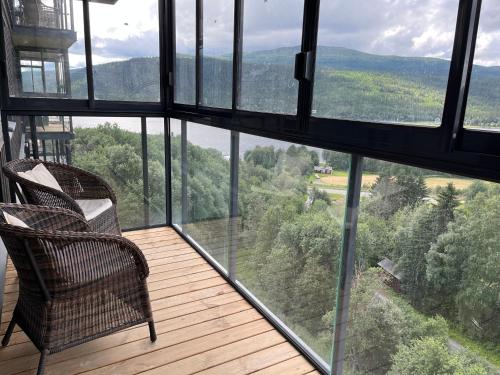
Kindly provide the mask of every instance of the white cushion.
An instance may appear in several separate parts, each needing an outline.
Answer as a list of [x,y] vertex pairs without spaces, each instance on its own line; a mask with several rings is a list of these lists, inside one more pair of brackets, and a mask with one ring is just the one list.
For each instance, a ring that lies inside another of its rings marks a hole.
[[3,213],[6,223],[15,226],[25,228],[29,228],[29,227],[25,222],[14,216],[9,214],[8,213],[4,211]]
[[18,175],[29,180],[54,189],[61,191],[63,191],[61,187],[57,181],[54,177],[43,164],[38,164],[31,170],[24,172],[18,172]]
[[24,178],[32,182],[38,183],[38,182],[34,176],[32,175],[32,171],[30,170],[26,172],[18,172],[18,175],[23,178]]
[[91,220],[98,216],[102,213],[108,209],[112,207],[112,200],[105,198],[107,199],[101,199],[79,200],[75,200],[82,210],[86,219],[87,220]]

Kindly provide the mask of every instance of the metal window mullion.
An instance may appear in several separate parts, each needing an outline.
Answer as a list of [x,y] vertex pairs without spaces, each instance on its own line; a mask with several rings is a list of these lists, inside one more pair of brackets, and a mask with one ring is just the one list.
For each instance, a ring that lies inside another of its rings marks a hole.
[[349,319],[349,304],[355,260],[355,246],[358,215],[361,190],[363,157],[356,155],[351,155],[351,161],[349,173],[348,188],[346,198],[346,202],[342,243],[340,258],[340,267],[337,287],[336,308],[336,314],[334,323],[333,350],[331,368],[331,374],[342,374],[345,354],[345,342],[347,335],[347,326]]
[[166,15],[165,6],[165,0],[160,0],[158,1],[159,43],[159,57],[160,79],[160,102],[165,110],[165,106],[167,94],[166,90],[168,85],[167,78],[167,56],[168,47],[169,46],[165,45],[166,41],[166,30],[165,26],[166,24],[165,19]]
[[167,78],[168,84],[166,88],[167,101],[166,108],[166,112],[173,107],[175,96],[175,82],[176,60],[176,33],[175,4],[175,0],[166,0],[165,14],[166,13],[164,21],[165,23],[164,27],[165,33],[165,45],[167,57],[167,68],[168,74]]
[[143,183],[144,221],[144,226],[149,226],[150,218],[150,200],[149,177],[148,149],[147,138],[147,122],[146,117],[141,117],[141,139],[142,159],[143,179]]
[[238,239],[238,217],[239,219],[238,204],[239,176],[239,151],[240,133],[236,131],[231,131],[230,160],[230,186],[229,209],[229,224],[228,228],[229,234],[229,241],[227,249],[227,256],[228,274],[230,279],[235,280],[237,259]]
[[[4,142],[3,141],[5,156],[5,160],[8,162],[12,160],[12,156],[11,143],[10,135],[8,129],[8,118],[6,112],[1,112],[0,114],[2,129],[2,134]],[[10,196],[8,201],[7,201],[7,197],[3,197],[6,202],[11,202],[16,202],[16,190],[14,182],[9,179],[9,190]],[[15,125],[18,126],[20,125]]]
[[47,92],[46,85],[45,69],[45,65],[44,52],[42,51],[40,55],[41,57],[41,65],[42,63],[41,69],[42,85],[44,94]]
[[[297,116],[298,128],[303,132],[307,132],[308,122],[311,113],[314,81],[315,61],[317,44],[317,40],[319,17],[320,0],[305,0],[304,4],[303,25],[302,34],[301,53],[310,54],[310,58],[305,60],[304,73],[305,76],[299,81],[299,85],[297,107]],[[308,74],[305,74],[307,70]]]
[[[14,79],[16,77],[8,77],[5,49],[4,31],[3,22],[0,28],[0,109],[4,109],[8,105],[9,97],[9,87],[8,82],[10,78]],[[3,20],[3,8],[4,7],[0,6],[0,20]]]
[[451,152],[455,147],[459,133],[462,129],[466,110],[467,100],[471,74],[473,63],[475,46],[477,35],[482,0],[465,0],[460,2],[458,12],[452,58],[450,64],[450,69],[442,119],[442,150],[445,152]]
[[201,103],[203,92],[203,0],[196,0],[196,52],[195,77],[196,81],[195,90],[196,88],[195,97],[195,103],[197,108],[203,103]]
[[181,223],[185,225],[188,221],[188,201],[187,197],[188,171],[188,163],[187,140],[187,124],[185,120],[181,120],[181,216]]
[[166,224],[170,226],[173,224],[172,215],[172,179],[171,156],[171,139],[170,122],[170,118],[164,117],[164,139],[165,161],[165,186]]
[[88,99],[88,104],[90,108],[95,108],[95,103],[94,80],[93,75],[92,51],[91,38],[90,22],[89,5],[89,0],[82,0],[83,12],[85,48],[86,63],[86,67]]
[[232,84],[232,110],[236,111],[240,105],[241,96],[242,62],[243,20],[244,4],[244,0],[234,0],[234,23],[233,46],[233,61]]
[[39,153],[37,140],[36,127],[35,120],[35,116],[29,116],[30,135],[31,137],[33,158],[35,159],[39,159]]

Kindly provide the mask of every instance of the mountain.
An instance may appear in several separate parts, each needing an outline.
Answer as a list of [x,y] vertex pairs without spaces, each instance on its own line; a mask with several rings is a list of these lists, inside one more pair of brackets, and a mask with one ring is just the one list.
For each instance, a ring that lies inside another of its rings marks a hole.
[[[313,114],[319,116],[374,121],[415,122],[425,124],[438,123],[441,117],[449,70],[449,61],[436,58],[375,55],[340,47],[318,46]],[[299,51],[299,47],[286,47],[270,50],[253,52],[244,54],[244,63],[242,68],[241,107],[250,110],[283,113],[294,113],[296,109],[298,84],[293,78],[294,55]],[[94,66],[96,98],[100,99],[121,100],[155,101],[159,99],[158,58],[135,58],[130,60]],[[472,124],[483,126],[500,126],[500,67],[474,66],[466,119]],[[205,57],[203,67],[203,90],[202,101],[206,106],[231,107],[231,91],[232,63],[228,56]],[[177,57],[176,87],[176,102],[194,103],[194,90],[195,66],[193,56],[182,55]],[[85,70],[71,70],[73,97],[85,96]]]

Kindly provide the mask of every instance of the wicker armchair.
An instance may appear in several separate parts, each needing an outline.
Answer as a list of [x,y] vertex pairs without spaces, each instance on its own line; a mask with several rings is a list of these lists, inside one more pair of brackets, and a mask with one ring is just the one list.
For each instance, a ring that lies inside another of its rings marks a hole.
[[[8,161],[3,168],[5,175],[12,181],[18,184],[22,191],[22,196],[28,204],[65,208],[73,211],[87,218],[92,231],[104,233],[121,234],[116,208],[116,197],[110,186],[101,178],[91,173],[69,165],[30,159]],[[62,192],[53,188],[33,182],[18,175],[18,173],[33,169],[39,163],[44,164],[62,188]],[[112,202],[109,208],[94,217],[89,216],[78,202],[89,202],[108,199]]]
[[156,341],[156,336],[146,281],[149,272],[147,262],[138,247],[130,241],[120,236],[91,232],[88,223],[79,215],[67,209],[29,205],[0,204],[0,209],[25,222],[29,228],[10,225],[5,222],[4,216],[0,211],[0,234],[18,274],[19,282],[19,295],[12,319],[2,342],[2,346],[7,346],[15,325],[19,325],[41,353],[38,374],[43,373],[46,356],[138,324],[148,322],[151,341]]

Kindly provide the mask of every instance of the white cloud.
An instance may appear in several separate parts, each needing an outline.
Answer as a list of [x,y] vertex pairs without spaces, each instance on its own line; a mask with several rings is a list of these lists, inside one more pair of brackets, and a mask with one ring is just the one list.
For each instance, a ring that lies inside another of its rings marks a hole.
[[[318,45],[339,46],[376,54],[385,54],[407,56],[428,56],[446,58],[451,58],[459,0],[326,0],[321,2],[321,13]],[[158,27],[157,0],[120,0],[114,5],[90,3],[91,23],[94,46],[94,63],[105,62],[139,56],[158,56]],[[246,0],[245,7],[243,44],[245,52],[300,45],[302,24],[303,0]],[[213,55],[232,53],[233,29],[234,0],[204,0],[204,54]],[[500,0],[483,0],[483,6],[475,62],[486,65],[500,65]],[[184,53],[195,53],[195,0],[176,0],[177,26],[177,51]],[[80,42],[71,49],[72,65],[84,63],[82,8],[80,1],[74,1],[75,24]]]

